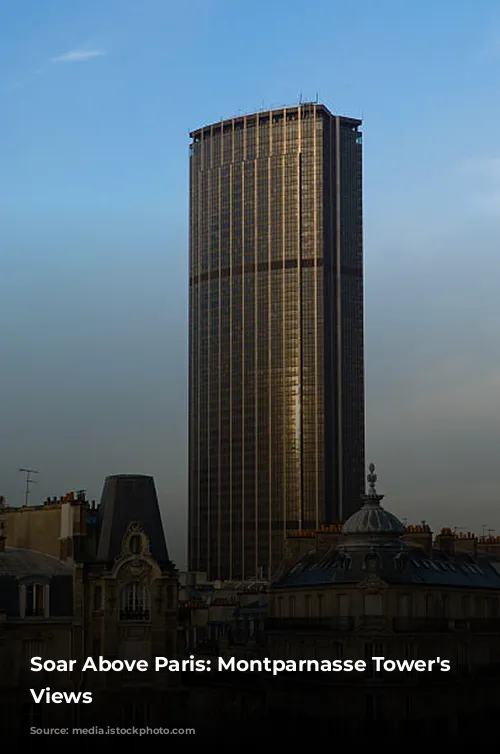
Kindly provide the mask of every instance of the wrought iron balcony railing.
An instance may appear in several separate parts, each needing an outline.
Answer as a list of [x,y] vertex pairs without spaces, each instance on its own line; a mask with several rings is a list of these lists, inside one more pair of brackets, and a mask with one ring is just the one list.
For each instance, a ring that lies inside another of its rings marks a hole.
[[393,619],[393,630],[398,633],[443,633],[454,630],[454,622],[444,617],[398,617]]
[[297,631],[321,633],[322,632],[343,632],[352,631],[354,627],[354,618],[350,617],[324,618],[302,618],[268,618],[265,623],[265,631]]
[[147,609],[131,609],[128,608],[120,610],[120,621],[150,621],[150,611]]

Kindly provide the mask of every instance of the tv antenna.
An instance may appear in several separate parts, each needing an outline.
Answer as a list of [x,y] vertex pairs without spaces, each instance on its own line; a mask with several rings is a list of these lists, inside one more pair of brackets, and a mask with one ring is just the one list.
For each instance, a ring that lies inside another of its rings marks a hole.
[[39,472],[35,470],[31,469],[23,468],[19,468],[19,472],[27,474],[26,475],[25,501],[26,508],[28,504],[28,500],[30,492],[30,486],[35,483],[38,483],[34,480],[30,478],[32,474],[38,474]]

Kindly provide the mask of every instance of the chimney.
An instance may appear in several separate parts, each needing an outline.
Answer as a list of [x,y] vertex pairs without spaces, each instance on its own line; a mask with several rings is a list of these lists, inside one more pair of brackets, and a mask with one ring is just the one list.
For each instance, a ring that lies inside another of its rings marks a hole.
[[0,553],[4,553],[6,545],[5,544],[6,540],[5,529],[5,525],[3,521],[0,521]]
[[316,536],[316,546],[318,550],[325,550],[339,544],[344,540],[343,529],[343,522],[339,522],[334,524],[322,527],[315,532]]
[[437,538],[437,543],[440,550],[445,554],[452,557],[455,553],[455,537],[451,529],[447,528],[443,528]]
[[477,551],[483,554],[487,553],[498,556],[500,552],[500,537],[498,536],[493,537],[481,537],[478,542],[477,547]]
[[477,539],[474,533],[470,532],[465,533],[461,532],[455,536],[455,551],[459,551],[467,553],[476,558],[477,550]]
[[432,552],[432,532],[429,526],[424,521],[419,525],[411,525],[406,527],[406,531],[402,538],[403,540],[422,547],[427,555],[430,556]]

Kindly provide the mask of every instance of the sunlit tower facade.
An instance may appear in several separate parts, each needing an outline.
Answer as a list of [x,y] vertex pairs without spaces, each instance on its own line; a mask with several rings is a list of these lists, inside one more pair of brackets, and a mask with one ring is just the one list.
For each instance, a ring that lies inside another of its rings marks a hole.
[[364,408],[362,151],[361,120],[332,115],[324,105],[307,104],[220,121],[190,133],[189,470],[189,570],[206,572],[210,579],[250,579],[259,575],[268,578],[281,561],[285,536],[291,531],[313,529],[344,519],[357,509],[364,490]]

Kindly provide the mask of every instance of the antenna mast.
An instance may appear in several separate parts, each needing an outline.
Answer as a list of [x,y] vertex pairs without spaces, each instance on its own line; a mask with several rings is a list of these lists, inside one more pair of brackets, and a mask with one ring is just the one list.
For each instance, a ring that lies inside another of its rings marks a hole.
[[30,485],[38,482],[30,478],[32,474],[36,474],[40,473],[36,470],[24,468],[19,468],[19,472],[27,474],[26,475],[25,501],[25,506],[28,507],[28,500],[30,492]]

